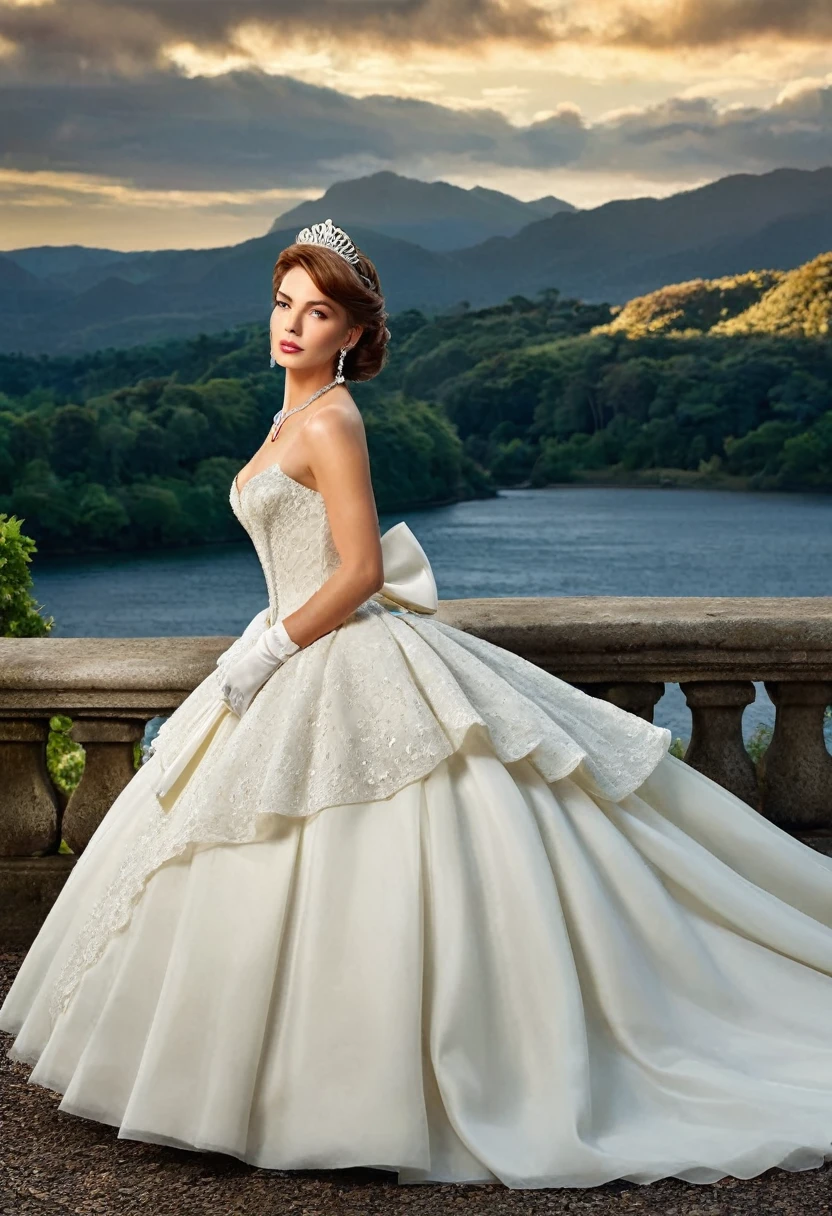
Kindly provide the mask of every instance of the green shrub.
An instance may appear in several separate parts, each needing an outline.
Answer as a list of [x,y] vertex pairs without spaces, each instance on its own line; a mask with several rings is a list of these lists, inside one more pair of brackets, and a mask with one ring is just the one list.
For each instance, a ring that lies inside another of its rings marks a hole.
[[41,605],[37,605],[31,593],[32,579],[28,566],[37,547],[32,539],[21,532],[22,520],[0,511],[0,637],[41,637],[47,635],[54,625],[54,617],[44,618],[40,616]]
[[65,715],[56,715],[50,718],[47,745],[47,767],[51,782],[68,798],[79,783],[83,774],[85,763],[85,755],[83,747],[68,736],[72,726],[72,719]]

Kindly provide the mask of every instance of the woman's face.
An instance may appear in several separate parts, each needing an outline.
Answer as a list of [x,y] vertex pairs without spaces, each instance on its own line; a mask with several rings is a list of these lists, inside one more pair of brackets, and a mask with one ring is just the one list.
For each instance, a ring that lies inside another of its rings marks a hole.
[[307,371],[324,365],[330,369],[341,347],[354,345],[361,333],[361,326],[348,327],[345,308],[324,296],[308,273],[301,266],[294,266],[284,276],[280,284],[270,322],[271,353],[277,363],[284,368]]

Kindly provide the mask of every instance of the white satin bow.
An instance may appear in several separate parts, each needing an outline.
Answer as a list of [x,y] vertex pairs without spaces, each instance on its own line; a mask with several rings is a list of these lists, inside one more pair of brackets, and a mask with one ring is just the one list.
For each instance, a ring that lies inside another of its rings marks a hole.
[[[383,603],[392,602],[408,610],[426,614],[435,613],[438,608],[438,595],[435,581],[429,561],[420,543],[404,521],[400,521],[381,536],[384,581],[381,589],[370,598]],[[194,725],[193,733],[168,767],[156,777],[153,787],[155,793],[160,799],[168,793],[199,750],[208,740],[229,709],[224,700],[219,696],[211,702]]]
[[438,608],[438,594],[433,572],[426,554],[420,543],[405,521],[400,521],[381,536],[381,543],[384,581],[381,589],[370,598],[381,602],[390,601],[406,609],[425,614],[435,613]]
[[381,535],[384,580],[382,588],[371,598],[381,601],[390,600],[409,610],[425,614],[436,613],[438,606],[438,593],[433,573],[428,558],[418,540],[405,522],[401,521]]

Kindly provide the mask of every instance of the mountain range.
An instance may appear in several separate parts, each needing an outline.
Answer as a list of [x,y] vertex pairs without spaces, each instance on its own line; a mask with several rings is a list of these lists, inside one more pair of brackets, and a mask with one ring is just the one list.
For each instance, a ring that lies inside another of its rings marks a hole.
[[[649,197],[613,201],[583,211],[552,197],[525,204],[497,191],[460,189],[441,182],[428,183],[384,173],[337,184],[319,200],[305,203],[277,218],[269,233],[234,246],[197,250],[166,250],[129,253],[82,247],[37,247],[0,254],[0,351],[55,354],[133,345],[215,331],[269,315],[271,270],[279,250],[293,241],[299,226],[332,217],[377,264],[391,314],[413,307],[429,313],[462,306],[487,307],[517,295],[535,296],[540,290],[556,288],[563,296],[618,305],[668,284],[766,270],[788,271],[832,248],[832,166],[810,171],[785,168],[761,175],[738,174],[661,199]],[[423,244],[401,234],[419,229]],[[491,227],[484,240],[468,238]]]
[[381,171],[366,177],[333,184],[320,199],[306,201],[279,216],[269,230],[276,233],[294,225],[299,229],[329,217],[339,217],[334,222],[345,228],[358,225],[436,252],[445,252],[474,246],[494,236],[513,236],[529,223],[560,213],[577,211],[572,204],[550,195],[527,203],[500,191],[477,186],[466,189],[442,181],[427,182],[402,176],[390,171]]

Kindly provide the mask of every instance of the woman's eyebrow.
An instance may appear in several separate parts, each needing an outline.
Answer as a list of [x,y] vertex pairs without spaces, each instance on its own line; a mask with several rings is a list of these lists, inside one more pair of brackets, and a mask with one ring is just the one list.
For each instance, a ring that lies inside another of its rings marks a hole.
[[[307,302],[308,305],[323,305],[329,307],[330,305],[329,301],[323,300],[312,300]],[[291,297],[281,290],[278,290],[277,294],[283,296],[287,301],[292,302]]]

